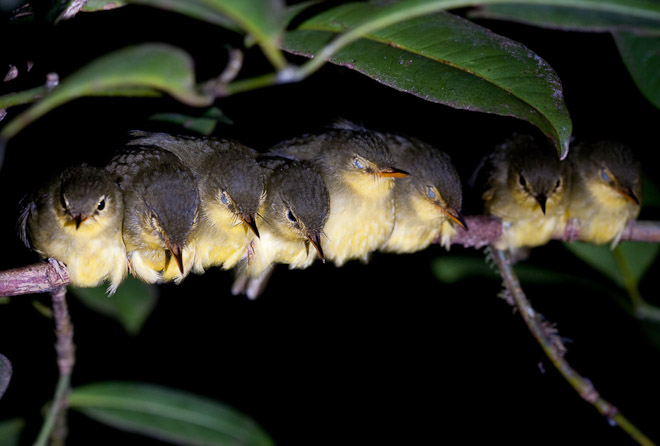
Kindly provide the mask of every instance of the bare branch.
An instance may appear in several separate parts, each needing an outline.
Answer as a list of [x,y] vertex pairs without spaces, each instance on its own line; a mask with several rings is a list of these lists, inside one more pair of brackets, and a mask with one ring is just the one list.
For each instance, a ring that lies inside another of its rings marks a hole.
[[54,291],[61,286],[66,285],[70,283],[68,273],[64,267],[58,268],[51,263],[43,262],[40,263],[5,271],[0,271],[0,296],[11,296],[25,294],[48,292]]
[[640,431],[621,414],[617,408],[601,397],[597,390],[589,380],[584,378],[573,369],[564,358],[564,348],[560,341],[557,330],[545,321],[533,308],[523,292],[519,281],[511,266],[510,258],[507,253],[493,248],[493,258],[498,267],[507,290],[529,329],[555,367],[584,400],[591,404],[612,423],[618,425],[640,445],[653,445],[653,442]]

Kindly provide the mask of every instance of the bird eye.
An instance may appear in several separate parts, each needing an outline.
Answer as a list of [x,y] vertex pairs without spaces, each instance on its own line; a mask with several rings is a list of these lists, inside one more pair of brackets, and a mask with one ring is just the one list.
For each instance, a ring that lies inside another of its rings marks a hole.
[[105,207],[105,199],[101,199],[98,204],[97,207],[98,210],[100,211],[104,209]]
[[63,209],[66,210],[67,208],[68,201],[63,193],[60,193],[60,203]]
[[604,181],[609,183],[611,180],[611,179],[607,172],[605,168],[601,169],[601,177],[603,180]]
[[561,180],[559,179],[558,179],[555,185],[555,190],[559,188],[561,184]]
[[222,203],[228,206],[230,204],[230,200],[226,192],[223,191],[221,194],[220,199]]
[[435,200],[436,198],[436,194],[433,187],[432,186],[428,186],[427,191],[428,195],[431,200]]
[[291,222],[296,223],[297,223],[297,219],[294,214],[293,214],[291,210],[287,210],[286,216]]
[[359,169],[364,169],[364,165],[363,164],[360,160],[360,159],[356,157],[354,160],[354,165]]
[[527,183],[522,173],[519,176],[519,183],[522,187],[526,188],[527,187]]

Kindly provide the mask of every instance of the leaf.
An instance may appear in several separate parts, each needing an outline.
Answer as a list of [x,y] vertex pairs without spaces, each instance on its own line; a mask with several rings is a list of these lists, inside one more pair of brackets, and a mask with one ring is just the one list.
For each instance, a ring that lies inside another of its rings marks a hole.
[[5,392],[8,386],[11,379],[12,373],[12,367],[11,363],[4,355],[0,354],[0,400]]
[[284,4],[282,0],[144,0],[129,0],[133,3],[142,4],[161,8],[183,14],[237,31],[243,30],[253,36],[275,68],[281,69],[286,66],[286,62],[280,50],[279,46],[286,23]]
[[0,445],[7,446],[19,446],[19,439],[20,433],[23,429],[25,425],[25,421],[23,419],[15,418],[7,420],[0,421]]
[[636,288],[638,283],[656,258],[660,248],[658,244],[630,242],[625,242],[618,245],[615,252],[610,249],[609,245],[595,245],[587,243],[575,242],[573,243],[563,243],[566,248],[583,261],[609,278],[616,284],[625,289],[632,285]]
[[86,96],[99,96],[120,95],[124,96],[151,95],[162,91],[169,94],[187,105],[198,106],[209,105],[214,98],[199,93],[195,87],[194,64],[189,55],[182,50],[166,44],[148,43],[140,45],[128,47],[100,57],[66,78],[45,97],[12,120],[0,133],[0,137],[8,139],[14,136],[17,132],[49,111],[73,99]]
[[233,121],[226,116],[218,107],[211,107],[200,116],[193,116],[176,113],[160,113],[152,115],[150,119],[179,125],[184,128],[195,132],[199,134],[208,136],[213,133],[218,123],[233,125]]
[[91,384],[73,389],[68,399],[71,408],[78,410],[99,421],[120,429],[139,433],[179,444],[208,446],[219,445],[265,446],[274,444],[269,436],[249,417],[221,403],[181,391],[143,383],[127,382],[103,382]]
[[644,37],[625,32],[616,32],[613,36],[624,63],[638,88],[642,93],[655,107],[660,108],[660,76],[657,75],[660,73],[660,37]]
[[603,2],[576,0],[559,6],[551,4],[522,4],[515,2],[502,2],[505,4],[488,5],[470,12],[467,17],[505,20],[554,29],[589,32],[604,32],[629,31],[643,34],[660,35],[660,4],[649,2],[631,2],[627,0],[622,0]]
[[127,2],[120,0],[88,0],[81,10],[83,12],[93,12],[114,9],[125,6]]
[[[572,124],[565,104],[560,80],[550,66],[540,57],[522,45],[459,17],[442,12],[433,15],[414,18],[370,32],[334,54],[329,61],[360,72],[384,84],[427,100],[458,108],[516,117],[532,123],[554,140],[562,156],[567,153]],[[290,52],[312,58],[318,57],[339,34],[368,25],[370,20],[378,23],[386,6],[362,3],[349,3],[322,13],[301,24],[297,30],[287,33],[283,49]],[[395,5],[424,3],[409,1]]]
[[88,307],[100,313],[117,319],[128,333],[132,335],[138,334],[147,318],[155,307],[159,292],[158,286],[146,284],[132,277],[127,277],[114,295],[107,297],[105,287],[85,288],[70,287],[70,291]]

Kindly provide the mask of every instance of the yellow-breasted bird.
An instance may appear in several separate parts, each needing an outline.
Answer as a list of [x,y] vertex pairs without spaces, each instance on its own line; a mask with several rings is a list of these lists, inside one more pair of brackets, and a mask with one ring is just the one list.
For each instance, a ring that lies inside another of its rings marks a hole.
[[570,199],[568,207],[568,217],[577,220],[581,240],[599,244],[611,242],[613,247],[617,244],[628,221],[637,217],[640,211],[642,187],[640,164],[629,147],[615,142],[600,142],[592,144],[580,144],[570,149],[568,158],[571,169],[572,182]]
[[109,280],[108,294],[113,294],[127,274],[126,252],[122,237],[123,200],[121,191],[110,175],[102,169],[86,165],[68,168],[44,186],[37,194],[24,200],[19,220],[19,234],[24,243],[45,258],[52,258],[65,264],[72,284],[81,287],[92,287]]
[[325,261],[322,237],[329,212],[330,200],[323,178],[313,163],[305,161],[298,161],[267,156],[261,158],[260,162],[266,174],[266,198],[259,211],[260,223],[260,238],[253,241],[249,258],[240,264],[237,278],[232,290],[234,294],[243,293],[254,299],[261,291],[272,270],[272,266],[278,263],[287,264],[290,269],[302,269],[308,267],[318,258]]
[[158,283],[174,280],[177,284],[190,272],[195,258],[194,231],[197,224],[199,199],[195,176],[174,154],[156,146],[127,146],[118,153],[105,168],[114,175],[124,194],[124,206],[123,237],[126,248],[131,274],[148,283]]
[[247,253],[247,248],[254,238],[259,236],[256,220],[259,208],[265,197],[264,181],[261,168],[256,160],[258,152],[236,141],[220,139],[183,136],[175,136],[163,133],[150,133],[135,131],[130,134],[135,138],[128,145],[154,145],[173,152],[196,174],[200,196],[200,214],[199,223],[195,233],[195,260],[192,270],[199,274],[211,266],[222,266],[225,270],[234,267]]
[[406,177],[408,173],[396,167],[384,142],[377,134],[368,131],[344,129],[333,129],[314,135],[306,135],[280,143],[271,149],[271,153],[298,160],[311,160],[319,167],[330,196],[330,213],[324,229],[325,237],[324,249],[327,259],[340,266],[349,260],[358,258],[367,262],[371,253],[381,247],[391,234],[394,226],[394,183],[396,179]]
[[385,141],[397,166],[410,173],[409,177],[397,180],[394,188],[395,216],[394,228],[390,236],[379,249],[385,252],[408,253],[422,250],[439,237],[441,243],[446,249],[450,248],[451,240],[459,227],[467,231],[467,226],[460,212],[462,205],[462,188],[458,174],[448,154],[418,139],[395,134],[379,133],[380,137]]
[[499,146],[484,159],[485,191],[482,195],[485,213],[499,217],[502,221],[502,236],[494,245],[499,249],[513,249],[543,245],[549,241],[554,233],[562,231],[566,222],[566,208],[568,200],[569,181],[568,166],[566,162],[560,162],[557,153],[548,141],[540,141],[529,135],[516,135]]

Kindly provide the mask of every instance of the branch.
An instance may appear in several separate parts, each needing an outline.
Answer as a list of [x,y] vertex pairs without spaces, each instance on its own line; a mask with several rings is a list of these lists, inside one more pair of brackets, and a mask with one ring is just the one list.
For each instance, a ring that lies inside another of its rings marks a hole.
[[[44,262],[23,267],[0,272],[0,296],[9,296],[34,293],[51,292],[59,287],[70,283],[65,266],[59,266],[54,262]],[[451,243],[467,247],[481,248],[494,242],[501,236],[501,224],[499,219],[490,216],[479,215],[464,217],[469,227],[469,232],[459,230]],[[631,221],[626,228],[621,238],[622,241],[654,242],[660,243],[660,222],[652,221]],[[579,240],[579,236],[573,227],[568,226],[563,234],[555,235],[555,239],[568,241]]]
[[53,314],[55,325],[57,361],[59,372],[59,377],[55,393],[43,425],[34,446],[45,446],[51,438],[51,445],[64,445],[64,440],[66,436],[66,427],[65,418],[68,405],[67,398],[70,388],[70,380],[75,361],[75,347],[73,343],[73,327],[71,323],[66,300],[66,286],[60,286],[51,293],[52,298]]
[[508,253],[492,248],[493,258],[500,272],[512,304],[518,309],[529,329],[555,367],[584,400],[591,404],[612,423],[618,425],[640,445],[653,445],[653,442],[624,417],[615,406],[602,398],[591,382],[580,375],[570,366],[563,356],[565,351],[555,328],[542,319],[540,315],[534,310],[522,289],[520,283],[511,266],[510,259]]

